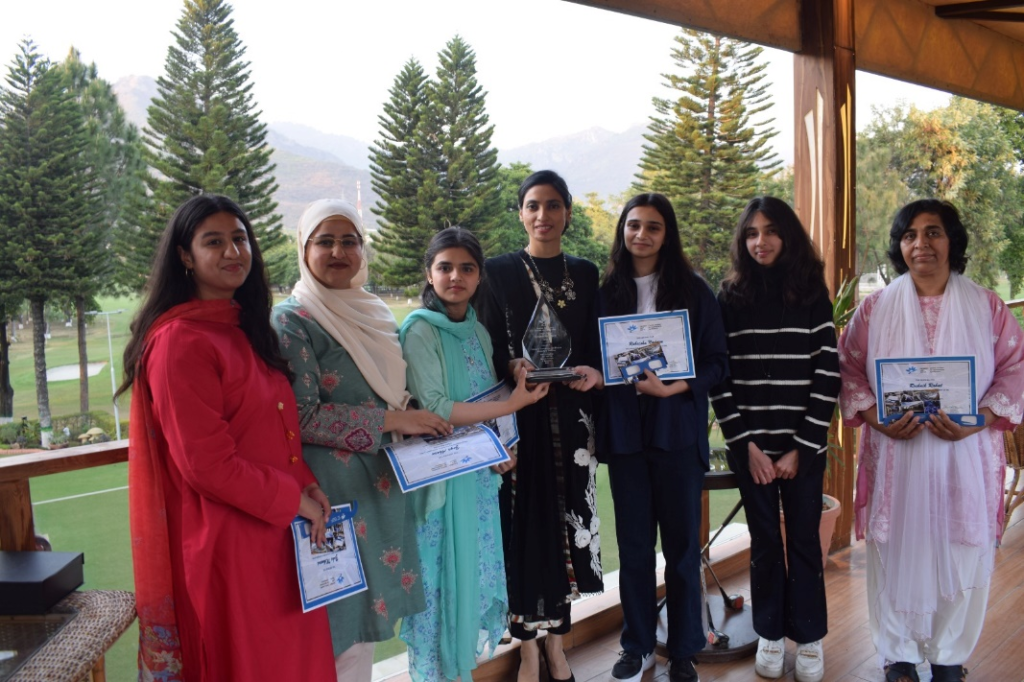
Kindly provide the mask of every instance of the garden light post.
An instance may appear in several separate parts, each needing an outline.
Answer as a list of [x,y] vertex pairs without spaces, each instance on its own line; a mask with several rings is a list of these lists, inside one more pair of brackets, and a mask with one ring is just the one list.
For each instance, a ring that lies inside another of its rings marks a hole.
[[[112,346],[112,339],[110,323],[110,315],[123,313],[124,309],[119,309],[114,311],[89,311],[84,314],[89,315],[101,315],[105,317],[107,331],[112,395],[116,393],[116,383],[114,361]],[[114,399],[114,414],[116,434],[116,440],[121,440],[121,431],[118,404]]]

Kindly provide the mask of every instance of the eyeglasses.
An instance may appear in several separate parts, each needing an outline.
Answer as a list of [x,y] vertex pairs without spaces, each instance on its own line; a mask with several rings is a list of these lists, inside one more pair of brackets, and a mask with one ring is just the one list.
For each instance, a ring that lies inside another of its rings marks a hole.
[[311,244],[317,249],[324,252],[333,251],[336,244],[339,244],[344,251],[349,252],[357,251],[361,247],[362,243],[358,238],[349,236],[339,238],[323,235],[308,239],[306,244]]

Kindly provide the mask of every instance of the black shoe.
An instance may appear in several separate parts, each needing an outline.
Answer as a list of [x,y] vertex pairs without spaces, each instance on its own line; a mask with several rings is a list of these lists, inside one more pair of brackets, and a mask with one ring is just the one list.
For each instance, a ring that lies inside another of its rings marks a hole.
[[644,656],[635,655],[625,651],[621,651],[619,661],[613,666],[612,673],[612,679],[621,682],[636,682],[641,679],[644,672],[653,666],[655,661],[653,652]]
[[670,663],[669,678],[670,682],[699,682],[699,677],[695,669],[693,659],[671,659]]
[[931,664],[932,678],[932,682],[963,682],[966,678],[968,671],[961,665],[941,665]]
[[895,662],[888,665],[884,668],[886,682],[920,682],[918,673],[915,664],[907,662]]
[[570,677],[566,679],[555,678],[552,673],[548,654],[545,646],[541,646],[540,648],[543,653],[543,657],[549,682],[576,682],[574,675],[570,668]]

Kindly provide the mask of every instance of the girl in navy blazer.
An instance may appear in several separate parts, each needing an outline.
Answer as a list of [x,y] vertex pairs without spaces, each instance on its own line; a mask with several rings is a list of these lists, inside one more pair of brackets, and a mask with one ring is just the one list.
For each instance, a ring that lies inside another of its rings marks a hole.
[[610,258],[599,294],[599,313],[604,316],[688,309],[696,377],[687,380],[663,381],[647,369],[641,382],[606,387],[598,428],[598,449],[609,469],[620,558],[620,596],[625,618],[621,642],[623,651],[611,674],[614,680],[638,680],[654,663],[656,608],[655,548],[659,526],[664,554],[668,612],[668,645],[671,682],[698,680],[692,659],[705,645],[701,608],[699,525],[704,474],[708,470],[709,450],[707,429],[709,389],[727,377],[728,356],[720,309],[710,288],[694,270],[683,251],[674,210],[665,195],[639,194],[626,204],[619,219]]

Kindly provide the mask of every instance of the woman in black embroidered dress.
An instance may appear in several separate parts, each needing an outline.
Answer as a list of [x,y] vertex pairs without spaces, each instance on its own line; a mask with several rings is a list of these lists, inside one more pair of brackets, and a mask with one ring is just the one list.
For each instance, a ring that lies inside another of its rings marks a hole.
[[526,178],[519,190],[520,217],[530,241],[525,249],[488,260],[485,265],[487,288],[480,297],[480,317],[493,339],[495,369],[500,376],[514,377],[519,365],[532,366],[523,357],[523,337],[540,295],[545,296],[572,339],[572,352],[567,362],[582,378],[567,384],[553,384],[547,397],[517,413],[520,436],[516,469],[505,474],[500,496],[512,635],[522,640],[519,682],[539,680],[539,648],[535,640],[539,630],[548,630],[544,648],[550,680],[574,680],[563,652],[562,636],[571,630],[570,602],[585,594],[603,591],[596,504],[593,412],[590,390],[604,385],[600,374],[596,316],[597,268],[593,263],[564,254],[560,244],[571,219],[572,199],[564,180],[552,171],[539,171]]

